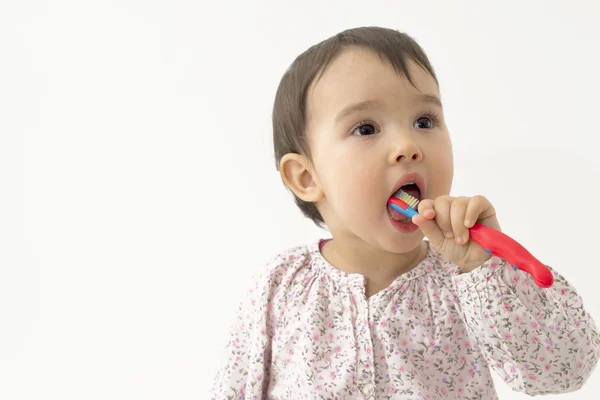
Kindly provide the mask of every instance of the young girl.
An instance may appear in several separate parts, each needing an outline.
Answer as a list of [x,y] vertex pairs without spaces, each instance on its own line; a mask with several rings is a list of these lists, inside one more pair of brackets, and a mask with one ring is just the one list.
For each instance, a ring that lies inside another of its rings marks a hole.
[[[224,365],[219,369],[213,389],[213,399],[496,399],[490,368],[513,389],[532,395],[570,392],[581,388],[592,372],[600,354],[599,332],[574,288],[554,269],[555,284],[546,290],[536,286],[529,275],[484,252],[481,247],[469,239],[468,229],[477,222],[500,230],[494,208],[485,197],[449,197],[453,175],[453,157],[435,73],[420,46],[403,33],[381,28],[361,28],[345,31],[314,46],[298,57],[284,75],[275,98],[273,117],[275,155],[282,178],[304,215],[330,231],[332,238],[289,249],[271,260],[255,279],[235,319]],[[420,198],[419,214],[410,221],[387,207],[387,199],[402,186],[413,183],[411,193]]]

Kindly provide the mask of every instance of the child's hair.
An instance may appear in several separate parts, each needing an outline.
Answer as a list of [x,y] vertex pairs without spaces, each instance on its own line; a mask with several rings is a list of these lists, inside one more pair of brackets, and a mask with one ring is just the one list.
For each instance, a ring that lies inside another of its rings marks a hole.
[[[282,157],[288,153],[302,154],[311,159],[310,151],[306,137],[306,126],[307,122],[306,107],[307,94],[313,82],[318,79],[329,64],[345,49],[351,46],[357,46],[373,50],[383,59],[390,62],[400,76],[404,76],[414,85],[407,66],[407,61],[411,60],[430,73],[437,83],[437,77],[425,53],[416,41],[406,34],[392,29],[377,27],[361,27],[343,31],[313,46],[297,57],[282,77],[276,93],[272,115],[273,127],[273,140],[276,166],[278,170]],[[324,227],[324,221],[315,204],[306,202],[294,195],[295,202],[305,216],[312,220],[318,226]]]

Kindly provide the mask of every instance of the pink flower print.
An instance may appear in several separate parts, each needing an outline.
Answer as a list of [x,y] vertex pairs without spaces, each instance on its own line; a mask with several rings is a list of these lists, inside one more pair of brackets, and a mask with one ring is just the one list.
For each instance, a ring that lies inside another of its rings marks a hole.
[[334,352],[336,353],[340,353],[342,351],[342,347],[339,345],[338,345],[334,348]]
[[551,367],[551,366],[550,364],[546,364],[545,366],[545,370],[548,371],[550,371]]
[[537,337],[533,337],[532,339],[532,343],[534,344],[538,344],[539,342],[539,338]]
[[569,292],[568,291],[566,288],[562,288],[560,292],[562,296],[563,295],[565,295]]
[[385,321],[381,321],[380,324],[381,327],[385,328],[387,326],[387,322]]
[[288,349],[288,353],[289,355],[293,355],[294,353],[294,351],[293,347],[291,347]]
[[317,385],[316,388],[317,391],[322,391],[323,388],[322,385]]
[[506,333],[505,336],[505,340],[509,341],[510,340],[512,339],[512,335],[510,333]]
[[539,325],[538,323],[534,321],[533,323],[532,321],[531,327],[532,325],[532,329],[538,329]]

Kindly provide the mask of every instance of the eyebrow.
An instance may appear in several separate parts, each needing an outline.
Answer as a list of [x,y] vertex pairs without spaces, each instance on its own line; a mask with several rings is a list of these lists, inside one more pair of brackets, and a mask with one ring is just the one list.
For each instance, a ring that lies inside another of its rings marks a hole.
[[358,103],[352,104],[342,109],[335,117],[335,121],[339,121],[344,118],[352,114],[357,112],[376,108],[381,105],[381,102],[377,100],[367,100]]
[[[357,112],[376,108],[382,105],[379,100],[367,100],[353,104],[352,104],[344,108],[336,115],[335,120],[336,122],[352,114]],[[429,94],[422,94],[415,97],[423,103],[428,103],[433,104],[442,108],[442,103],[438,96]]]
[[441,108],[443,108],[441,101],[439,97],[435,95],[425,94],[421,94],[423,95],[416,96],[424,103],[430,103],[438,106]]

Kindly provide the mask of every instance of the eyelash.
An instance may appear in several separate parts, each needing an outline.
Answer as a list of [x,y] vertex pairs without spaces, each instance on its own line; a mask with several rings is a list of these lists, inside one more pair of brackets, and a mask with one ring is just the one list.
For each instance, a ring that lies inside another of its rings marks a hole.
[[373,125],[377,130],[377,124],[376,124],[372,121],[368,120],[364,120],[355,125],[350,131],[351,134],[357,129],[364,125]]
[[435,112],[431,111],[430,111],[423,114],[419,117],[418,116],[417,120],[421,118],[426,117],[431,119],[435,127],[439,121],[439,118],[438,116]]

